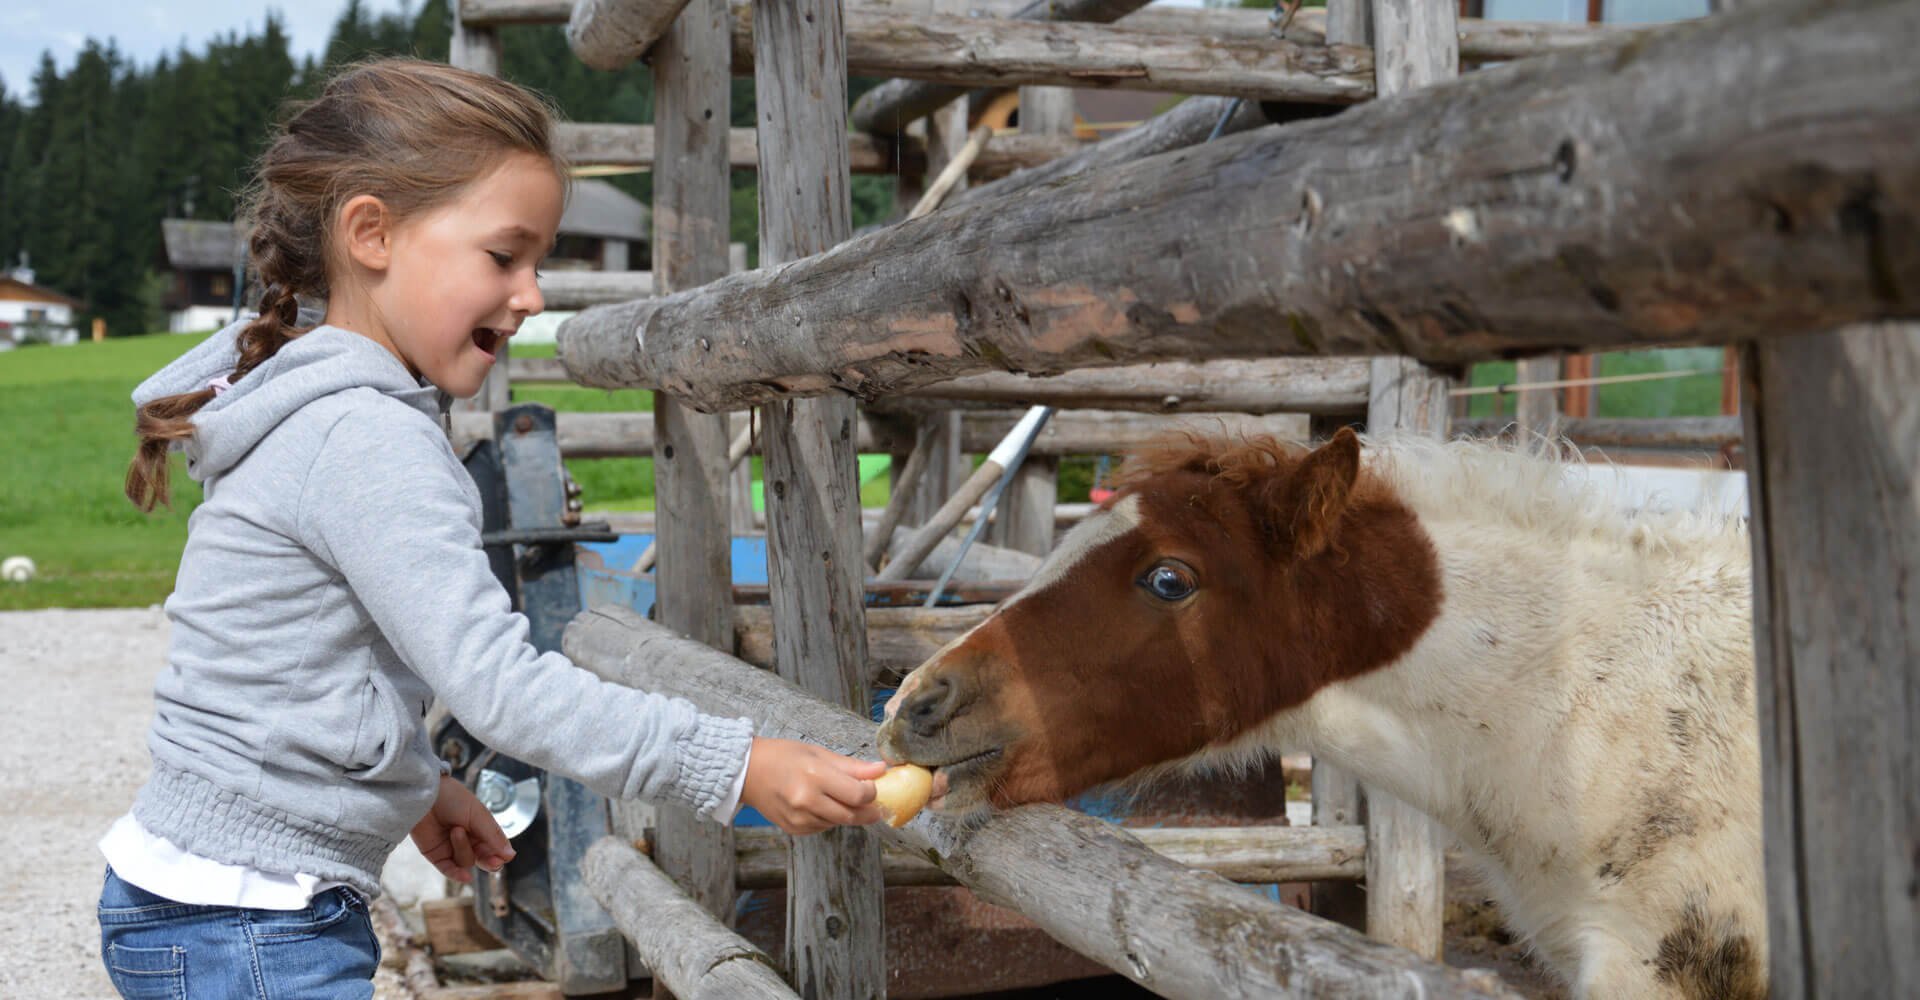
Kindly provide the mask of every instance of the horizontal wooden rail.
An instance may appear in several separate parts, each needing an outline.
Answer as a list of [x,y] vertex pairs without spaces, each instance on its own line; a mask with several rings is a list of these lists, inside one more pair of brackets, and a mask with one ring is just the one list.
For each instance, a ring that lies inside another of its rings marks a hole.
[[[1214,434],[1267,434],[1290,440],[1305,440],[1308,418],[1294,414],[1250,415],[1232,413],[1165,415],[1090,410],[1056,413],[1036,440],[1030,453],[1043,456],[1118,454],[1136,448],[1158,437],[1181,431]],[[562,455],[573,458],[650,457],[654,443],[653,414],[624,412],[557,413],[557,439]],[[967,453],[987,453],[1012,427],[1019,414],[1002,411],[970,411],[963,416],[961,450]],[[856,447],[863,453],[906,453],[912,446],[912,429],[896,421],[869,417],[858,424]],[[451,437],[457,450],[492,435],[491,422],[486,413],[451,413]]]
[[581,881],[631,943],[656,980],[687,1000],[797,1000],[797,994],[786,984],[772,959],[720,922],[682,891],[676,883],[630,844],[608,836],[589,847],[581,863]]
[[[654,126],[642,124],[562,123],[556,127],[556,143],[571,164],[578,166],[615,166],[653,169],[656,153]],[[974,163],[970,176],[990,178],[1041,165],[1085,149],[1089,144],[1067,136],[1009,134],[996,136]],[[856,133],[849,136],[849,171],[864,174],[919,174],[925,170],[926,158],[924,141],[911,135],[882,138]],[[758,170],[756,131],[747,127],[729,130],[728,155],[732,169]]]
[[[1459,23],[1460,55],[1464,62],[1503,61],[1573,48],[1635,29],[1623,26],[1573,23],[1501,21],[1462,18]],[[1124,17],[1117,23],[1131,30],[1202,37],[1263,38],[1272,31],[1265,10],[1171,8],[1149,7]],[[463,27],[476,28],[502,25],[567,23],[573,8],[573,0],[458,0]],[[1289,38],[1313,42],[1324,41],[1325,13],[1318,9],[1302,9],[1287,32]],[[738,36],[751,22],[735,17],[735,52],[751,44]],[[749,5],[737,0],[732,5],[737,10]],[[848,4],[850,13],[863,9],[857,4]],[[866,9],[892,9],[877,6]]]
[[[1127,828],[1127,832],[1156,853],[1178,863],[1245,884],[1273,884],[1286,882],[1355,880],[1364,876],[1365,828],[1358,826]],[[743,889],[776,889],[785,887],[789,838],[772,828],[740,828],[735,834],[738,885]],[[897,844],[886,844],[883,855],[886,885],[956,885],[955,878],[923,856]]]
[[[1743,434],[1741,418],[1737,415],[1661,418],[1562,418],[1554,425],[1553,434],[1584,447],[1691,449],[1714,450],[1741,442]],[[1466,418],[1453,421],[1451,427],[1455,435],[1488,436],[1503,433],[1514,427],[1512,418]]]
[[[1211,873],[1194,871],[1157,854],[1119,827],[1057,806],[1035,805],[994,814],[974,825],[926,812],[901,829],[875,828],[884,839],[928,858],[983,899],[1020,912],[1063,943],[1163,996],[1197,998],[1350,996],[1427,998],[1513,995],[1488,974],[1449,969],[1298,910],[1264,899]],[[611,681],[691,700],[708,712],[750,716],[762,736],[804,739],[850,755],[873,759],[875,727],[869,720],[806,695],[785,680],[671,632],[624,608],[603,608],[582,613],[567,628],[562,648],[572,660]]]
[[1831,329],[1852,322],[1920,316],[1920,257],[1900,235],[1920,230],[1920,60],[1920,4],[1867,2],[1749,10],[1482,71],[1331,117],[1251,132],[1068,179],[1035,192],[936,212],[777,268],[737,275],[675,296],[583,312],[561,327],[559,355],[578,381],[598,386],[655,385],[706,409],[728,409],[789,397],[841,392],[871,399],[990,369],[1048,371],[1146,361],[1324,354],[1406,355],[1441,366],[1519,353],[1733,341]]

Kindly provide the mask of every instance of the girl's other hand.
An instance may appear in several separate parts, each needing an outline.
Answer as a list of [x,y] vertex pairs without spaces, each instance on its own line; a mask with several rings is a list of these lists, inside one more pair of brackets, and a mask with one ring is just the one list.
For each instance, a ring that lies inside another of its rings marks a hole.
[[437,799],[431,810],[411,831],[411,838],[426,859],[449,878],[462,883],[472,883],[471,869],[477,865],[489,871],[497,871],[513,858],[516,853],[492,814],[465,785],[449,776],[442,775]]
[[838,825],[863,825],[879,821],[873,781],[886,771],[886,764],[842,756],[823,747],[801,741],[756,737],[753,742],[741,797],[745,804],[753,806],[784,832],[797,836],[817,833]]

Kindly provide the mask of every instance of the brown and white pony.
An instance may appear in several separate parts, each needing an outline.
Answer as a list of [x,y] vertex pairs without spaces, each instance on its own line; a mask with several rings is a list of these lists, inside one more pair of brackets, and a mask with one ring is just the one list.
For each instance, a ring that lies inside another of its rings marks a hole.
[[1551,460],[1480,442],[1362,441],[1345,430],[1313,452],[1271,440],[1178,440],[1132,458],[1115,497],[1069,534],[1027,587],[911,674],[890,706],[880,745],[887,758],[941,768],[949,811],[1063,799],[1092,786],[1177,765],[1248,761],[1278,750],[1305,750],[1435,816],[1479,866],[1508,920],[1585,998],[1746,998],[1766,995],[1765,920],[1748,538],[1739,519],[1693,514],[1629,514]]

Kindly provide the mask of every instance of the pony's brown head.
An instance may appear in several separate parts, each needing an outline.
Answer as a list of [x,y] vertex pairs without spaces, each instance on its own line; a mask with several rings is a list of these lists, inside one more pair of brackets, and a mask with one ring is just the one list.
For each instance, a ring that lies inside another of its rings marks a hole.
[[1134,455],[1120,472],[1116,496],[1067,536],[1023,591],[908,676],[881,731],[881,750],[891,759],[941,768],[949,781],[948,809],[1059,800],[1096,785],[1229,743],[1340,680],[1386,665],[1404,653],[1438,613],[1439,588],[1433,548],[1413,516],[1378,479],[1362,472],[1360,439],[1346,429],[1315,451],[1269,439],[1217,440],[1183,436]]

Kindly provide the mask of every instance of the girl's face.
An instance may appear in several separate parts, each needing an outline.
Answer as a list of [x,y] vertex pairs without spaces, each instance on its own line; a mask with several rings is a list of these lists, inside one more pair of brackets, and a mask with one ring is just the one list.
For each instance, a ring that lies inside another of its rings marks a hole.
[[552,248],[563,209],[564,190],[549,161],[531,154],[517,153],[491,173],[473,182],[455,200],[396,225],[390,234],[386,271],[367,294],[387,345],[415,373],[456,398],[476,394],[504,344],[526,318],[542,311],[544,303],[536,282],[536,265]]

